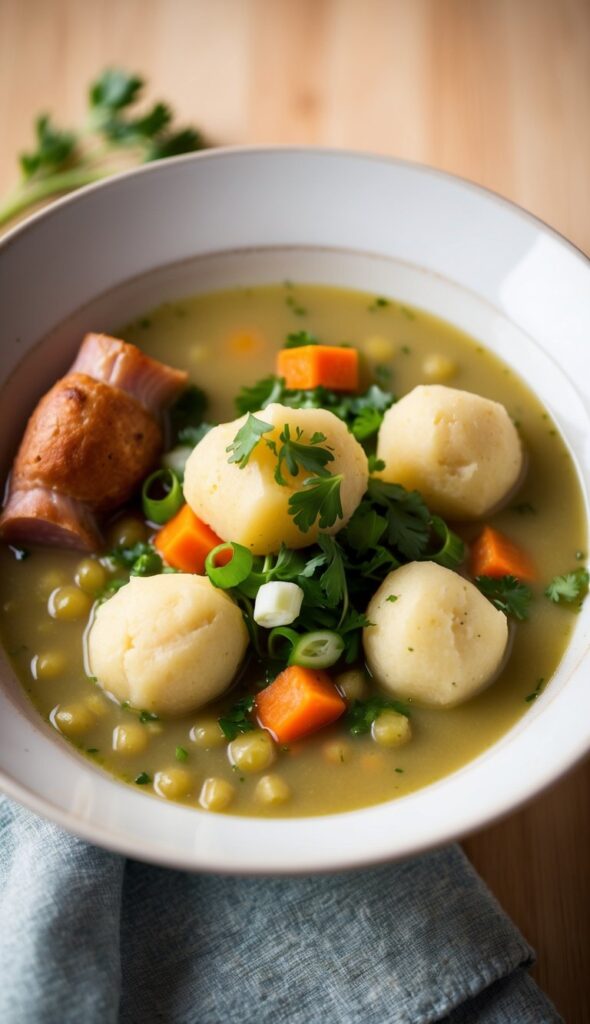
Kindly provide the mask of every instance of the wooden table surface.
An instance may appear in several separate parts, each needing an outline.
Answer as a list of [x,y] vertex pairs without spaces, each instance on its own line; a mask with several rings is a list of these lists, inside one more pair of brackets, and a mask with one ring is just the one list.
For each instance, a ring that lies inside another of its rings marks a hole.
[[[297,143],[359,148],[428,163],[476,181],[520,203],[590,252],[590,0],[101,0],[0,0],[0,193],[15,180],[15,153],[30,145],[32,117],[41,110],[53,111],[64,124],[80,122],[88,80],[106,65],[115,63],[148,77],[151,97],[171,100],[182,119],[201,125],[209,137],[224,143]],[[590,1022],[590,765],[585,763],[526,808],[465,841],[465,849],[493,891],[539,954],[534,974],[570,1024]]]

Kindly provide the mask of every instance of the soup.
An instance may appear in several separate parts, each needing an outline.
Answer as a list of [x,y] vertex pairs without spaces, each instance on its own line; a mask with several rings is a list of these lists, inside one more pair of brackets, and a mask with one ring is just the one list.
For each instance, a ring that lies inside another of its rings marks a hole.
[[[369,545],[367,530],[379,528],[379,495],[388,494],[382,516],[392,515],[392,492],[373,487],[378,505],[368,508],[357,532],[358,572],[349,600],[360,616],[391,572],[393,589],[370,607],[404,638],[417,623],[400,621],[401,609],[422,582],[406,581],[407,566],[434,566],[434,573],[451,572],[472,589],[475,575],[493,609],[509,612],[508,643],[502,641],[498,668],[463,702],[421,700],[419,672],[415,691],[409,687],[411,643],[384,658],[370,647],[378,624],[365,619],[347,633],[317,606],[307,614],[305,632],[328,634],[309,642],[307,671],[327,672],[337,714],[333,721],[287,740],[265,723],[263,711],[302,638],[297,617],[268,644],[271,629],[255,627],[260,651],[249,641],[247,653],[223,695],[193,710],[166,714],[106,693],[89,660],[87,638],[111,601],[120,600],[136,550],[149,576],[150,540],[165,527],[146,520],[139,493],[106,522],[104,546],[90,557],[55,547],[0,546],[1,637],[23,686],[41,715],[93,762],[144,792],[211,811],[256,815],[313,815],[349,810],[402,796],[445,776],[485,750],[515,724],[549,683],[568,641],[577,608],[585,592],[586,523],[576,471],[560,435],[541,404],[516,375],[477,342],[435,317],[385,298],[336,289],[287,284],[212,293],[160,307],[121,329],[119,336],[152,357],[184,371],[207,396],[206,425],[235,419],[234,397],[275,372],[275,358],[289,337],[287,353],[327,347],[360,353],[362,395],[376,387],[356,429],[376,481],[384,472],[378,459],[387,415],[401,405],[381,396],[410,396],[418,388],[471,393],[504,405],[521,439],[527,464],[499,503],[484,514],[422,519],[427,547],[415,558],[404,555],[371,572],[370,555],[387,544]],[[303,400],[294,407],[289,445],[277,433],[287,417],[279,397],[274,453],[266,447],[264,458],[273,460],[285,448],[283,469],[290,472],[289,452],[295,452],[295,467],[326,481],[334,451],[321,431],[301,435],[309,451],[298,468],[294,443]],[[303,607],[326,566],[338,571],[343,532],[334,534],[331,548],[305,547],[287,584],[302,591]],[[473,561],[486,528],[495,544],[500,537],[532,566],[531,573],[474,572]],[[258,581],[281,583],[274,543],[270,555],[255,551]],[[416,529],[425,503],[406,504],[414,483],[394,493]],[[198,451],[206,430],[193,425],[181,447]],[[236,533],[246,528],[246,490],[235,504]],[[257,598],[240,593],[240,584],[224,589],[244,609]],[[268,387],[249,396],[258,422],[266,423],[255,394],[271,397]],[[159,492],[155,481],[155,505],[170,497],[170,486]],[[417,442],[411,415],[406,423],[409,446]],[[209,522],[219,542],[236,539]],[[163,461],[182,475],[183,466],[172,455]],[[330,416],[344,415],[332,395]],[[303,576],[314,556],[319,566]],[[208,566],[214,579],[222,564]],[[424,456],[418,469],[426,481]],[[170,447],[175,425],[168,425]]]

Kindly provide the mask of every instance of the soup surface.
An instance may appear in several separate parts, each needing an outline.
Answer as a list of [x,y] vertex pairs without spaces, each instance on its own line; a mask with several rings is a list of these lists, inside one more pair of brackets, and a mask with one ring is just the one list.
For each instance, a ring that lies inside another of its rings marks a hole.
[[[550,681],[566,645],[574,620],[574,603],[554,603],[543,594],[553,577],[583,567],[587,540],[584,511],[575,469],[563,442],[544,408],[518,377],[477,342],[427,313],[365,294],[324,287],[286,285],[217,292],[163,306],[121,329],[118,336],[174,367],[185,369],[210,398],[205,418],[213,423],[235,418],[234,399],[239,390],[274,371],[275,355],[289,333],[306,330],[328,344],[350,344],[361,350],[367,383],[373,379],[400,397],[419,384],[442,383],[502,402],[517,426],[526,451],[527,469],[521,485],[501,510],[484,520],[530,552],[538,569],[527,621],[511,622],[511,651],[497,679],[483,692],[458,707],[442,710],[411,706],[411,740],[403,745],[383,746],[370,730],[355,735],[346,716],[304,740],[275,745],[273,763],[246,770],[228,759],[228,740],[217,724],[243,694],[265,685],[264,667],[252,656],[233,688],[223,699],[187,716],[165,719],[109,700],[88,673],[84,642],[96,593],[121,572],[106,555],[113,545],[148,538],[138,505],[129,507],[112,525],[101,560],[55,549],[36,548],[24,554],[0,545],[0,622],[3,642],[26,691],[41,715],[98,765],[146,792],[227,813],[295,816],[343,811],[405,795],[455,770],[487,748],[518,720]],[[209,778],[227,783],[218,800],[203,795],[203,785]],[[480,533],[482,522],[453,526],[468,544]],[[358,696],[366,699],[377,692],[374,683],[357,674]],[[339,665],[330,671],[333,676],[362,667]]]

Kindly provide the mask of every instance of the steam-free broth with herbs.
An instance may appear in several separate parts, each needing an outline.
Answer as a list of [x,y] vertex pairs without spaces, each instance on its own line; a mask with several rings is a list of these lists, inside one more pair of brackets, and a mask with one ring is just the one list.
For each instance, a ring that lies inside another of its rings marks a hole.
[[[272,760],[260,750],[250,762],[227,758],[230,740],[217,721],[240,721],[239,699],[258,692],[285,666],[249,654],[231,689],[220,699],[192,713],[171,718],[110,700],[93,678],[85,658],[85,634],[96,610],[95,599],[113,579],[126,578],[126,569],[108,557],[110,550],[148,540],[155,529],[145,524],[139,500],[132,501],[108,524],[104,549],[95,556],[38,546],[26,551],[0,544],[1,638],[24,688],[39,712],[83,754],[118,777],[148,793],[208,809],[248,815],[307,815],[344,811],[405,795],[450,773],[489,747],[525,713],[552,677],[565,648],[585,589],[586,523],[575,469],[563,442],[545,409],[517,376],[476,341],[426,313],[380,297],[326,287],[285,285],[218,292],[165,305],[121,329],[118,336],[159,360],[184,370],[209,398],[204,420],[214,424],[236,418],[234,398],[241,389],[274,372],[275,355],[289,334],[305,331],[327,345],[352,345],[361,352],[363,389],[373,382],[400,398],[419,384],[443,384],[501,402],[516,425],[526,453],[526,474],[500,510],[475,521],[450,523],[467,546],[479,536],[484,522],[530,553],[537,568],[526,620],[510,619],[509,651],[497,678],[479,694],[454,708],[434,709],[407,702],[412,739],[389,745],[386,729],[381,739],[367,701],[388,696],[364,672],[362,648],[352,665],[339,660],[328,672],[350,704],[347,712],[330,725],[296,741],[272,744]],[[544,594],[553,579],[568,572],[574,581],[558,584],[552,600]],[[238,746],[254,732],[234,731]],[[361,701],[356,720],[350,713],[353,700]]]

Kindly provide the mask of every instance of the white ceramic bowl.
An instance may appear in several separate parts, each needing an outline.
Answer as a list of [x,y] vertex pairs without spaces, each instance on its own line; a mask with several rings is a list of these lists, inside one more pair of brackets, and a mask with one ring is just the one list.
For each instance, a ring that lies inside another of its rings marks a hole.
[[[587,501],[590,479],[590,266],[581,254],[543,224],[496,196],[434,170],[364,155],[316,150],[220,150],[154,165],[84,190],[26,222],[0,243],[0,381],[5,384],[0,405],[0,458],[6,468],[27,414],[39,395],[67,365],[85,329],[107,330],[162,300],[216,287],[283,280],[341,284],[395,297],[438,314],[476,336],[527,380],[555,417],[575,459]],[[414,794],[364,810],[318,818],[270,820],[214,815],[159,801],[116,781],[74,753],[29,705],[3,656],[0,666],[0,784],[8,795],[92,842],[143,859],[188,869],[241,872],[302,872],[337,869],[406,856],[453,839],[513,809],[566,771],[590,746],[590,605],[587,601],[556,677],[519,723],[494,746],[459,771]]]

